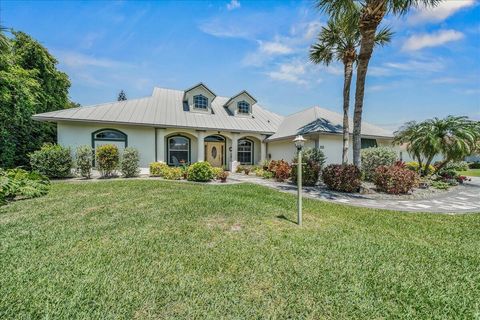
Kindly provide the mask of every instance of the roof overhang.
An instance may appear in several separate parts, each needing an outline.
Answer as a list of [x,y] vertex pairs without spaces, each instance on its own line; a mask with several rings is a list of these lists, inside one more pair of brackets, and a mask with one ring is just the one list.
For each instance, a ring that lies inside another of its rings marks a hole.
[[[294,134],[292,135],[284,136],[276,138],[268,138],[267,137],[266,142],[271,142],[275,141],[288,140],[295,138],[298,134]],[[328,132],[321,131],[317,132],[311,132],[303,135],[305,136],[320,135],[336,135],[338,136],[344,134],[342,133]],[[371,135],[362,134],[360,138],[364,138],[385,139],[390,139],[394,140],[392,136]],[[353,136],[352,132],[348,135]]]

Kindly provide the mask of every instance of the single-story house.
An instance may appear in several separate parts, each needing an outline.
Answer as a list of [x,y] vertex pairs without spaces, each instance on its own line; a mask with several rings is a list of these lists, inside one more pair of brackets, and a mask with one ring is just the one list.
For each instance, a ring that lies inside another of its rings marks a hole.
[[[150,162],[163,161],[171,165],[178,165],[183,162],[191,163],[199,161],[207,161],[214,166],[235,169],[238,164],[255,164],[272,159],[291,161],[296,151],[292,139],[300,133],[307,139],[306,147],[321,148],[327,157],[327,163],[340,163],[342,154],[342,115],[319,107],[313,107],[285,117],[263,108],[251,94],[244,90],[231,97],[219,97],[202,82],[186,90],[176,90],[161,88],[154,88],[152,95],[148,97],[75,108],[37,114],[32,117],[36,120],[53,122],[57,123],[59,144],[69,147],[73,150],[80,145],[90,145],[94,148],[105,143],[116,144],[119,148],[134,147],[140,152],[140,167],[147,167]],[[362,146],[367,147],[391,144],[393,134],[383,129],[367,123],[362,123]],[[400,158],[402,151],[398,149]]]

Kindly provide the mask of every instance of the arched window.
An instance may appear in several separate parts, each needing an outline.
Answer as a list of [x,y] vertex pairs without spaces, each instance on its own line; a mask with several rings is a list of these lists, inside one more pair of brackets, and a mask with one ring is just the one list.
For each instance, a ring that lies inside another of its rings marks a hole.
[[238,161],[242,164],[244,164],[249,165],[253,163],[253,142],[247,139],[241,139],[239,140],[238,141]]
[[250,104],[245,101],[241,101],[237,103],[238,111],[238,113],[243,114],[249,114],[250,112]]
[[168,162],[169,165],[179,166],[183,163],[190,164],[190,139],[186,137],[182,136],[173,136],[168,138],[167,148]]
[[110,142],[111,142],[119,147],[123,147],[123,148],[127,147],[127,135],[124,133],[116,129],[101,129],[92,133],[92,148],[95,148],[97,144],[104,144]]
[[193,97],[194,108],[201,109],[207,109],[208,105],[208,98],[202,95],[197,95]]

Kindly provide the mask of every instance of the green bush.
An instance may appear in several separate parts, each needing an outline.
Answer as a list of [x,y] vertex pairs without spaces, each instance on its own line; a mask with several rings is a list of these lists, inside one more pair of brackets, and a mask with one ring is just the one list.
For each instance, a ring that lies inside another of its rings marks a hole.
[[183,176],[184,171],[179,167],[170,167],[166,166],[168,167],[162,169],[162,176],[164,179],[171,180],[180,180]]
[[47,194],[49,187],[49,181],[47,177],[37,172],[31,172],[21,169],[14,169],[4,170],[0,169],[0,205],[5,204],[8,200],[12,200],[16,198],[24,198],[22,199],[38,197]]
[[329,189],[337,191],[348,192],[358,192],[360,188],[361,184],[361,173],[360,169],[356,166],[352,164],[348,165],[336,164],[331,164],[323,169],[322,173],[322,177],[323,181]]
[[213,175],[214,179],[219,179],[222,174],[223,174],[224,170],[223,168],[217,167],[213,167],[212,170],[213,171]]
[[469,163],[469,165],[468,165],[470,169],[480,169],[480,162],[471,162],[473,163]]
[[432,187],[441,190],[448,190],[450,188],[450,184],[442,181],[433,181],[431,184]]
[[101,174],[102,177],[111,177],[114,175],[119,164],[119,151],[117,146],[112,144],[107,144],[96,147],[96,165]]
[[449,162],[440,170],[445,171],[453,170],[456,171],[467,171],[469,168],[469,164],[465,161],[456,161],[452,162]]
[[154,162],[149,164],[149,171],[151,176],[162,176],[163,171],[165,168],[169,168],[169,166],[164,162]]
[[93,150],[90,146],[86,145],[81,146],[77,147],[76,152],[76,167],[78,174],[83,177],[89,179],[91,176],[92,165],[93,159]]
[[262,178],[267,179],[272,179],[274,177],[274,173],[266,170],[264,170],[262,176]]
[[47,143],[42,146],[41,149],[36,151],[29,155],[32,169],[50,178],[64,178],[70,176],[73,162],[70,149],[60,146],[61,145]]
[[366,181],[372,181],[374,177],[376,169],[381,166],[389,166],[394,165],[397,159],[397,155],[395,151],[391,148],[387,147],[373,147],[371,148],[361,149],[361,164],[362,172]]
[[393,165],[391,166],[381,166],[376,169],[374,177],[374,182],[377,188],[380,190],[390,194],[406,194],[416,186],[418,185],[419,178],[417,173],[402,166],[398,165]]
[[[314,148],[310,148],[305,150],[302,156],[302,184],[306,186],[314,186],[318,181],[322,167],[325,162],[325,157],[322,151]],[[293,183],[297,183],[297,167],[298,157],[296,156],[293,160],[293,162],[291,175]]]
[[202,162],[197,162],[189,166],[187,179],[190,181],[206,182],[211,180],[214,176],[213,169],[209,162],[204,161]]
[[132,177],[138,176],[140,172],[139,165],[139,154],[138,150],[132,147],[128,147],[124,150],[120,166],[120,170],[123,176],[127,178]]
[[[405,165],[407,169],[417,172],[419,171],[419,163],[415,161],[410,161],[412,162],[406,162]],[[428,174],[432,174],[435,173],[435,168],[433,165],[429,165],[428,170]],[[426,166],[426,164],[422,164],[422,171],[425,172]]]

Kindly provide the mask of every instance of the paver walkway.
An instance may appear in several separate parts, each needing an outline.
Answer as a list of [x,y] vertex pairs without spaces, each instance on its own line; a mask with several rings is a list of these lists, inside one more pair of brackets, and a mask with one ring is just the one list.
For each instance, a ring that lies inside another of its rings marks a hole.
[[[330,191],[320,187],[304,187],[303,192],[306,197],[350,205],[363,207],[392,210],[401,211],[442,213],[457,214],[476,212],[480,213],[480,178],[476,177],[472,177],[472,181],[466,183],[455,188],[450,191],[434,195],[430,198],[424,199],[392,200],[370,199],[368,194],[364,195],[360,194],[349,194]],[[243,174],[231,174],[228,179],[237,182],[249,182],[269,187],[281,191],[291,193],[297,193],[297,188],[294,184],[282,183],[270,180],[263,179],[252,175],[247,176]]]

